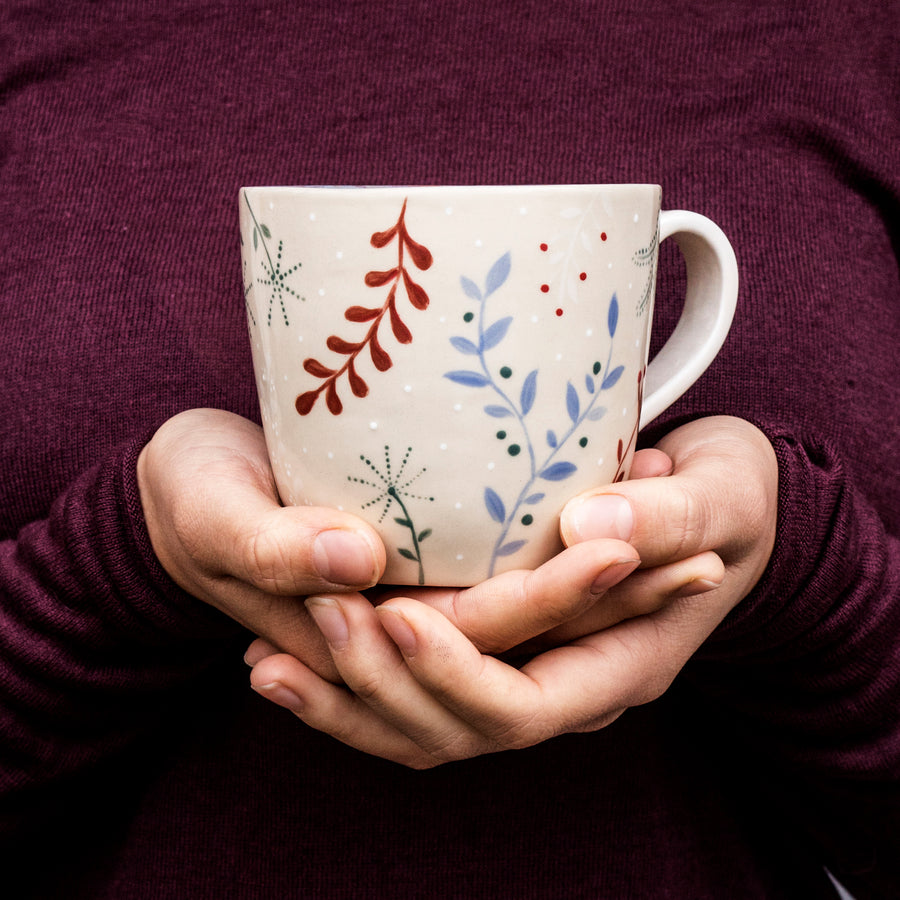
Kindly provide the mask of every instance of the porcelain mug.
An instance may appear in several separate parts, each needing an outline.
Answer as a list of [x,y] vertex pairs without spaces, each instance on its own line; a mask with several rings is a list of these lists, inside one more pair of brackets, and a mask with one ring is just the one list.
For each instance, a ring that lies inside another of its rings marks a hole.
[[[734,252],[720,228],[700,214],[660,210],[661,188],[653,185],[568,185],[560,186],[328,187],[246,187],[239,194],[245,296],[263,427],[282,503],[338,507],[365,518],[380,532],[387,551],[386,584],[471,585],[510,568],[534,568],[561,549],[557,518],[566,501],[586,489],[627,478],[638,431],[686,391],[714,359],[728,332],[735,308],[738,277]],[[659,242],[673,236],[686,261],[687,295],[679,322],[663,348],[647,365]]]

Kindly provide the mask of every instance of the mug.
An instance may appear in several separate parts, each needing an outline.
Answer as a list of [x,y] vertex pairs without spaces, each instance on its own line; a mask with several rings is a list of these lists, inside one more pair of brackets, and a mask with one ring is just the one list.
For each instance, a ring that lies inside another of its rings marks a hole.
[[[561,185],[551,186],[333,187],[245,187],[239,193],[244,290],[255,372],[268,451],[282,503],[337,507],[363,517],[379,531],[388,553],[384,583],[468,586],[506,570],[536,567],[562,549],[557,520],[565,502],[584,490],[627,478],[639,429],[679,398],[710,365],[728,333],[735,309],[738,278],[734,251],[718,226],[692,211],[660,211],[661,188],[654,185]],[[687,263],[687,295],[678,325],[648,366],[659,242],[673,236]]]

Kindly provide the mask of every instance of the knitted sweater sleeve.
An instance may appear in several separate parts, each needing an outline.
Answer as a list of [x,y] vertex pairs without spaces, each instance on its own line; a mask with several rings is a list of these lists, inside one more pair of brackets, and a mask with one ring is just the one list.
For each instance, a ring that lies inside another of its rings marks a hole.
[[887,530],[874,502],[854,484],[838,449],[826,442],[767,427],[780,467],[779,522],[776,543],[768,569],[752,594],[741,603],[694,659],[687,673],[693,684],[708,697],[721,720],[730,724],[749,753],[748,781],[763,780],[775,807],[797,817],[798,830],[815,836],[846,884],[864,896],[891,896],[900,876],[900,538]]
[[136,440],[111,452],[103,462],[78,477],[56,500],[47,518],[25,526],[16,537],[0,545],[0,806],[35,788],[100,762],[157,721],[165,709],[167,695],[209,663],[235,628],[224,617],[184,593],[171,581],[154,556],[143,522],[135,465],[143,442]]

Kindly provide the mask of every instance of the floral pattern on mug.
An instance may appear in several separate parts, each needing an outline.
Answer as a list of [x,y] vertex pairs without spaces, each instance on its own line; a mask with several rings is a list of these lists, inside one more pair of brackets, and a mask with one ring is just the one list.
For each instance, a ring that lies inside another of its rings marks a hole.
[[[282,270],[282,260],[284,248],[283,240],[278,241],[274,259],[268,242],[272,240],[272,235],[268,226],[258,220],[245,192],[242,193],[253,223],[252,238],[254,251],[258,251],[261,246],[264,256],[262,263],[267,277],[258,279],[258,283],[268,289],[269,296],[267,314],[267,324],[271,326],[273,309],[277,301],[285,327],[290,324],[285,302],[287,295],[302,301],[306,299],[291,287],[287,279],[301,268],[301,262]],[[251,324],[256,324],[251,307],[246,305]],[[251,286],[244,287],[245,301]]]
[[303,364],[304,371],[323,381],[318,388],[305,392],[297,397],[295,404],[297,412],[303,416],[309,414],[322,392],[326,395],[326,406],[333,415],[340,415],[344,407],[338,394],[337,383],[345,373],[352,392],[358,398],[367,397],[370,387],[356,370],[356,359],[367,348],[373,364],[380,373],[392,368],[393,362],[379,340],[379,329],[383,319],[388,316],[394,337],[401,344],[412,343],[412,334],[397,310],[397,288],[402,282],[408,300],[416,310],[425,310],[431,301],[424,289],[413,280],[405,263],[406,251],[417,269],[424,271],[431,267],[433,260],[431,252],[410,237],[405,224],[407,203],[405,199],[397,222],[390,229],[372,234],[370,241],[373,247],[380,249],[397,240],[397,265],[387,271],[369,271],[365,276],[365,285],[371,288],[379,288],[390,285],[386,298],[381,306],[372,307],[353,305],[344,312],[345,320],[354,323],[371,323],[364,337],[358,341],[348,341],[336,335],[330,335],[326,342],[327,349],[348,358],[342,365],[331,367],[312,357],[306,359]]
[[[535,522],[531,510],[546,497],[539,483],[565,481],[579,469],[568,454],[570,443],[585,422],[597,422],[607,413],[606,407],[597,404],[601,393],[615,387],[625,371],[624,364],[611,367],[614,343],[619,317],[619,306],[616,294],[610,300],[606,319],[610,342],[606,365],[596,361],[583,377],[583,392],[569,379],[560,406],[568,420],[559,430],[548,428],[541,438],[534,434],[528,417],[536,401],[540,370],[536,368],[528,372],[516,393],[509,385],[513,372],[508,366],[498,366],[488,360],[487,354],[501,345],[514,323],[514,316],[507,316],[488,323],[488,301],[507,282],[511,269],[511,253],[506,253],[493,264],[487,274],[483,288],[467,277],[460,278],[464,293],[478,304],[478,313],[470,320],[476,327],[475,339],[463,336],[450,337],[450,342],[457,351],[477,362],[477,367],[446,372],[444,378],[467,387],[490,390],[495,401],[484,406],[484,413],[499,421],[510,419],[517,437],[507,445],[507,453],[514,457],[524,453],[529,463],[528,476],[514,497],[503,498],[500,492],[489,485],[484,488],[484,504],[490,517],[500,528],[492,549],[488,577],[493,575],[499,559],[514,555],[528,543],[527,537],[508,538],[516,524],[526,528]],[[624,442],[620,438],[618,445],[620,467],[624,457]],[[587,447],[588,437],[582,434],[577,442],[581,448]],[[496,433],[499,439],[510,437],[505,427]]]

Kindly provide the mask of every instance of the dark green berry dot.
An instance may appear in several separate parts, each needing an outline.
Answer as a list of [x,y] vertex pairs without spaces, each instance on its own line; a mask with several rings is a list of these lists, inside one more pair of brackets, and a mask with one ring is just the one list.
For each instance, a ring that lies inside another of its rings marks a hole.
[[522,517],[521,522],[523,525],[527,526],[532,524],[534,520],[532,514],[527,514]]
[[511,456],[515,456],[519,454],[521,450],[520,446],[516,444],[511,444],[508,448],[508,452]]
[[472,321],[474,318],[474,313],[470,312],[467,312],[463,317],[464,321],[468,323]]
[[579,445],[583,448],[587,446],[588,441],[587,437],[582,437],[579,441]]
[[505,431],[501,430],[496,433],[496,437],[501,440],[505,439],[507,437],[507,433]]
[[595,362],[593,366],[593,374],[595,375],[599,374],[600,370],[601,370],[601,366],[600,362]]
[[512,370],[509,366],[505,366],[500,369],[500,375],[505,379],[510,378],[512,374]]

